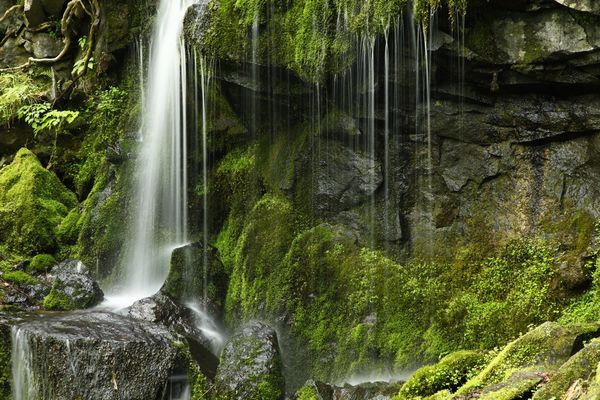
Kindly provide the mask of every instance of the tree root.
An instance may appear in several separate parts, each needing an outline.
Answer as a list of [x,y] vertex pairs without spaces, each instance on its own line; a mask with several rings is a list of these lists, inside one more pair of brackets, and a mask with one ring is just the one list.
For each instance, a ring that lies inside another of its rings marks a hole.
[[23,5],[15,5],[6,10],[6,11],[0,19],[0,23],[4,22],[12,13],[17,11],[19,10],[23,10]]

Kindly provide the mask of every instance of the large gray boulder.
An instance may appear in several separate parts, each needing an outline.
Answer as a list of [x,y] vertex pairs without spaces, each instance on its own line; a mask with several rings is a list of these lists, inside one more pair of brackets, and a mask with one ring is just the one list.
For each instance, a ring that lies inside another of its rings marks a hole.
[[274,400],[283,399],[285,388],[278,342],[276,332],[268,326],[259,322],[252,322],[244,327],[230,338],[222,353],[221,360],[215,380],[215,385],[218,395],[229,400],[259,399],[268,400]]
[[12,330],[13,352],[13,376],[14,388],[23,398],[58,399],[77,399],[115,400],[119,399],[144,400],[163,399],[169,378],[178,358],[179,351],[174,344],[174,338],[165,328],[106,312],[87,312],[59,315],[45,315],[32,317],[13,326]]
[[98,304],[103,300],[104,295],[97,282],[93,280],[87,267],[81,261],[73,259],[68,259],[55,266],[49,273],[48,278],[51,283],[52,287],[50,294],[44,300],[44,304],[45,308],[50,309],[68,310],[89,308]]

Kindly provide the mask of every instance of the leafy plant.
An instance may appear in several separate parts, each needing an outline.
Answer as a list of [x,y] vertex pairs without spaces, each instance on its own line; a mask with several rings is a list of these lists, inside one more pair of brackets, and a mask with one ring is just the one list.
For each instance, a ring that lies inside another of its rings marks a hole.
[[0,125],[8,125],[17,115],[18,110],[23,106],[29,104],[38,100],[40,96],[41,88],[35,80],[30,75],[20,72],[8,73],[0,74]]
[[67,125],[71,124],[76,120],[79,115],[78,111],[65,110],[61,111],[52,109],[51,104],[46,102],[44,103],[38,103],[21,107],[18,112],[18,117],[25,120],[32,128],[36,137],[41,132],[47,130],[54,130],[59,131]]
[[[84,58],[77,60],[74,65],[72,70],[72,74],[75,75],[80,75],[84,72],[85,68],[85,56]],[[88,61],[87,65],[87,69],[89,70],[93,70],[94,68],[94,59],[92,56]]]

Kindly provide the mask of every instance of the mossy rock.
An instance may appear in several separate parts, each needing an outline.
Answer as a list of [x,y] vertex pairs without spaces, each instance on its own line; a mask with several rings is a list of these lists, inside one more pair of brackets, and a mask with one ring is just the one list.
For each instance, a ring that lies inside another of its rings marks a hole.
[[298,218],[290,202],[285,198],[269,194],[263,197],[255,206],[246,218],[244,226],[234,251],[234,266],[228,291],[226,309],[229,318],[237,316],[245,319],[256,317],[265,301],[268,309],[273,310],[278,306],[280,301],[285,294],[285,288],[278,284],[279,278],[283,273],[278,267],[284,259],[290,244],[295,236],[298,224]]
[[507,381],[501,384],[495,385],[485,390],[478,399],[482,400],[518,400],[526,398],[530,398],[531,394],[535,391],[537,387],[544,378],[544,374],[537,372],[531,372],[527,373],[516,373]]
[[565,363],[559,369],[550,379],[550,381],[540,388],[531,399],[536,400],[541,400],[553,398],[561,399],[578,380],[589,381],[596,376],[598,364],[600,363],[600,340],[594,339]]
[[11,394],[12,370],[11,354],[12,352],[11,327],[11,318],[0,316],[0,400],[11,400],[12,398]]
[[11,251],[18,254],[29,255],[55,252],[57,248],[57,228],[67,214],[77,203],[77,197],[64,186],[55,174],[43,168],[36,156],[27,149],[23,148],[19,151],[10,165],[0,170],[0,237],[0,241]]
[[[161,290],[173,299],[177,299],[183,302],[196,298],[202,298],[208,308],[213,316],[221,315],[229,279],[225,273],[223,265],[216,255],[216,250],[210,246],[206,247],[201,241],[174,250],[171,257],[170,267],[168,276]],[[206,267],[206,277],[203,271]]]
[[16,271],[12,271],[6,272],[2,275],[2,279],[8,282],[18,285],[34,285],[39,283],[38,279],[23,271],[18,270]]
[[481,352],[473,351],[459,351],[444,357],[438,364],[423,367],[416,371],[411,377],[403,386],[396,400],[410,399],[420,397],[430,396],[444,390],[454,391],[483,368],[485,355]]
[[47,272],[50,268],[56,264],[56,259],[52,255],[46,254],[39,254],[32,258],[26,269],[30,273],[38,273]]
[[438,392],[433,395],[423,398],[423,400],[450,400],[452,397],[452,393],[447,390],[443,390]]
[[556,323],[548,322],[541,325],[507,345],[479,374],[467,382],[457,393],[461,395],[503,382],[511,378],[515,372],[534,368],[538,371],[551,373],[556,370],[573,355],[583,348],[584,342],[594,338],[600,336],[600,324],[584,324],[562,325]]
[[[321,400],[323,397],[318,387],[316,382],[312,381],[309,381],[297,391],[294,397],[295,400]],[[331,397],[331,393],[329,393],[329,397]]]
[[285,392],[285,383],[282,373],[282,364],[277,336],[273,329],[260,322],[251,322],[234,334],[228,341],[223,350],[215,379],[215,388],[219,399],[238,400],[283,400]]

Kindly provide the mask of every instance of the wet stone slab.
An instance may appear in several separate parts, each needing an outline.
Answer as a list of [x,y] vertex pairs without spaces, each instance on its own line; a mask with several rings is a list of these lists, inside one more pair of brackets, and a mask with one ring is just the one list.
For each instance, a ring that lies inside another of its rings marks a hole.
[[176,341],[166,328],[142,321],[135,320],[105,311],[91,311],[66,314],[29,315],[18,317],[0,316],[0,323],[4,324],[3,333],[7,333],[6,326],[11,325],[13,394],[14,400],[29,399],[73,399],[77,398],[105,400],[120,399],[140,399],[148,400],[168,398],[168,382],[178,362],[179,351],[175,345]]

